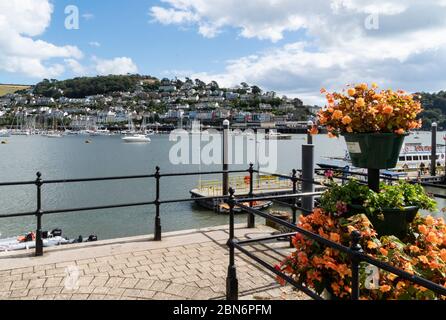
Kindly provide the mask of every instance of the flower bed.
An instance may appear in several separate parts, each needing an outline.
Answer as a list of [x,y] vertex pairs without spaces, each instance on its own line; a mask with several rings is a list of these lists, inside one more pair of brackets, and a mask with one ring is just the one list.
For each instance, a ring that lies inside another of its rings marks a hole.
[[[348,247],[350,246],[351,233],[356,230],[360,232],[362,237],[360,243],[366,254],[409,273],[426,279],[438,284],[446,286],[446,226],[444,220],[418,216],[410,226],[408,234],[408,239],[405,243],[393,236],[378,238],[377,234],[366,215],[362,214],[346,218],[337,218],[317,208],[310,216],[300,218],[299,226],[304,229]],[[326,290],[338,299],[350,299],[352,278],[351,269],[351,262],[348,255],[322,245],[299,234],[293,238],[293,244],[296,250],[284,261],[277,268],[301,283],[313,289],[320,294]],[[446,299],[429,290],[382,270],[378,272],[379,279],[375,279],[372,275],[368,274],[367,264],[361,262],[360,271],[360,299],[415,299],[419,300],[436,299]],[[279,278],[280,283],[284,281]]]

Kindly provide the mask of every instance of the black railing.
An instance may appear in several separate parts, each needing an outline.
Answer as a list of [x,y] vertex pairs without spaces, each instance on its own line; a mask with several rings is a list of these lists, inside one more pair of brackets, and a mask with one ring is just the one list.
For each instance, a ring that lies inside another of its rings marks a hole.
[[[243,246],[255,243],[260,243],[277,239],[281,239],[301,234],[309,239],[346,254],[350,257],[351,262],[352,282],[352,287],[351,300],[358,300],[360,297],[360,279],[359,274],[361,262],[366,262],[378,268],[396,275],[401,279],[409,281],[420,286],[428,289],[439,295],[446,296],[446,287],[409,273],[376,259],[364,253],[360,245],[361,237],[360,232],[356,231],[352,232],[351,237],[351,246],[347,247],[304,229],[296,225],[295,210],[300,210],[304,213],[311,213],[303,208],[296,207],[296,201],[300,199],[318,196],[323,194],[319,192],[312,193],[296,193],[293,187],[293,194],[274,197],[277,199],[290,199],[293,201],[289,205],[293,211],[293,221],[289,222],[268,213],[257,210],[242,204],[250,201],[271,199],[273,197],[258,197],[242,199],[236,199],[234,195],[235,189],[230,189],[230,196],[227,200],[230,210],[230,219],[228,247],[230,252],[227,280],[227,290],[226,298],[229,300],[238,300],[238,284],[235,261],[235,248],[256,262],[267,270],[273,273],[310,297],[317,300],[323,300],[323,298],[314,291],[272,266],[268,262],[263,260]],[[271,236],[257,238],[253,239],[241,240],[236,239],[234,235],[235,226],[234,221],[234,207],[238,206],[250,214],[258,216],[273,222],[287,230],[287,233],[283,233]],[[338,172],[342,172],[344,176],[338,177],[334,176],[334,179],[344,180],[348,180],[355,175],[363,176],[367,177],[367,174],[337,170]],[[287,178],[293,181],[302,180],[296,177],[296,171],[293,171],[293,176],[279,175],[283,178]],[[322,186],[322,182],[312,179],[307,181]],[[437,185],[420,183],[429,187],[437,187]],[[315,174],[320,174],[327,169],[321,170],[317,169]],[[380,176],[384,180],[395,181],[395,179],[389,179],[384,176]],[[433,194],[434,197],[445,198],[445,196],[441,195]],[[445,186],[439,185],[439,189],[445,189]]]
[[[23,186],[36,185],[36,210],[31,212],[12,213],[0,215],[0,219],[5,218],[12,218],[36,216],[36,235],[35,256],[43,256],[44,247],[42,236],[42,217],[46,215],[91,211],[121,208],[125,208],[155,205],[154,241],[162,241],[161,210],[161,205],[166,204],[174,203],[193,202],[198,200],[203,201],[217,199],[225,200],[229,196],[214,196],[194,198],[171,199],[163,200],[161,198],[160,186],[162,178],[204,175],[247,173],[251,176],[249,196],[253,197],[253,173],[258,172],[254,170],[252,164],[248,170],[211,171],[201,172],[171,173],[162,174],[159,167],[156,168],[155,174],[124,176],[106,177],[75,179],[44,180],[40,171],[36,175],[36,180],[32,181],[8,182],[0,183],[0,187]],[[155,193],[155,199],[151,201],[95,206],[68,208],[45,210],[42,204],[42,190],[45,185],[62,184],[80,183],[104,181],[131,180],[136,180],[139,179],[155,179],[156,188]],[[249,226],[254,227],[255,223],[254,215],[249,215],[248,222]]]

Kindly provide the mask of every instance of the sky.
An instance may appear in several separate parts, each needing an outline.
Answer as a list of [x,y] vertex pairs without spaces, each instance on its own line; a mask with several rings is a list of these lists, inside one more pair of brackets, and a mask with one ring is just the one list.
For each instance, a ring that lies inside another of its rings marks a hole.
[[208,82],[215,79],[223,86],[232,86],[245,82],[292,97],[298,97],[308,104],[323,104],[319,89],[340,90],[348,84],[362,82],[377,82],[382,88],[402,89],[411,92],[425,91],[434,92],[446,89],[446,0],[285,0],[5,0],[0,0],[0,83],[34,84],[45,78],[64,79],[80,76],[137,73],[159,77],[198,78]]

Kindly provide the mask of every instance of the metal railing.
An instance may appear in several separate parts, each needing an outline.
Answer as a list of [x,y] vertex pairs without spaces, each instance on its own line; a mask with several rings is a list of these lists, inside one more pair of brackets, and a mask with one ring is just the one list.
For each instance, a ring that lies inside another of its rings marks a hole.
[[[229,239],[227,244],[229,248],[229,263],[226,284],[226,296],[227,300],[238,300],[238,283],[235,260],[235,249],[253,260],[268,271],[281,278],[310,297],[317,300],[324,300],[322,297],[312,290],[276,268],[244,247],[249,244],[260,243],[277,239],[290,238],[298,234],[300,234],[327,247],[337,250],[349,256],[351,261],[352,283],[352,287],[351,300],[360,300],[360,263],[365,262],[378,268],[396,275],[401,279],[406,280],[432,291],[436,294],[446,296],[446,287],[440,285],[415,275],[409,273],[374,258],[364,253],[360,244],[361,238],[361,234],[358,230],[351,233],[351,246],[347,247],[304,229],[296,225],[296,211],[300,210],[304,213],[311,213],[311,210],[297,207],[296,202],[297,199],[309,198],[321,195],[321,192],[305,193],[296,193],[296,188],[292,194],[275,197],[277,199],[292,199],[290,206],[293,211],[293,216],[292,223],[264,212],[254,209],[242,204],[248,202],[270,199],[273,197],[255,197],[243,199],[236,199],[234,196],[235,190],[230,188],[230,195],[226,202],[230,208],[229,212],[230,216],[229,221]],[[251,215],[258,216],[275,223],[289,231],[276,235],[244,240],[239,240],[235,238],[235,215],[233,210],[235,206],[240,207]],[[367,174],[363,174],[355,172],[347,172],[343,170],[333,170],[344,174],[334,178],[342,181],[352,179],[348,177],[356,175],[367,177]],[[296,177],[296,170],[293,170],[293,176],[287,176],[281,175],[281,177],[291,179],[292,181],[303,180]],[[421,185],[446,189],[446,186],[422,183]],[[320,185],[322,183],[312,179],[305,181]],[[394,181],[397,179],[389,179],[384,176],[380,176],[384,180]],[[317,174],[327,169],[318,169],[314,171]],[[445,199],[445,196],[433,194],[433,196]]]
[[[162,237],[161,216],[160,207],[164,204],[200,201],[219,199],[225,200],[229,197],[226,195],[195,198],[187,198],[162,200],[161,197],[160,187],[162,178],[205,175],[247,173],[251,176],[250,191],[249,196],[253,196],[252,189],[253,174],[256,172],[253,168],[251,164],[248,170],[209,171],[205,172],[169,173],[162,174],[158,166],[154,174],[90,178],[76,179],[44,180],[42,174],[38,172],[34,181],[6,182],[0,183],[0,187],[23,186],[36,185],[36,210],[31,212],[25,212],[4,214],[0,215],[0,219],[36,216],[36,231],[35,256],[43,256],[42,217],[46,215],[71,213],[121,208],[125,208],[154,205],[156,209],[155,214],[154,241],[161,241]],[[42,203],[42,194],[44,185],[83,183],[103,181],[134,180],[138,179],[155,179],[156,188],[155,189],[155,199],[151,201],[127,203],[108,205],[68,208],[45,210]],[[248,224],[254,226],[254,220],[250,220]],[[254,219],[250,214],[249,219]]]

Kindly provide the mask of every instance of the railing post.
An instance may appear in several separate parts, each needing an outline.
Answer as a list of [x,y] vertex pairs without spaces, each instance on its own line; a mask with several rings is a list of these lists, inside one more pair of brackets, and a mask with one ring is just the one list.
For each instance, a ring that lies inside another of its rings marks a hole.
[[[297,222],[297,213],[298,207],[297,202],[297,198],[293,198],[292,211],[292,220],[293,224],[296,224]],[[293,169],[292,174],[293,192],[293,194],[297,194],[297,185],[298,181],[297,174],[297,170]]]
[[435,177],[437,172],[437,167],[436,169],[437,161],[437,123],[433,122],[435,123],[432,123],[431,136],[431,166],[430,170],[431,176]]
[[[250,180],[249,194],[248,197],[252,199],[254,196],[254,192],[253,188],[254,184],[253,177],[254,179],[254,171],[253,166],[255,166],[251,163],[249,168]],[[248,224],[247,222],[248,228],[255,228],[255,215],[251,213],[249,213],[248,216]],[[251,200],[250,205],[251,209],[252,208],[254,204]]]
[[[302,193],[310,193],[314,192],[314,183],[313,185],[314,177],[314,145],[302,145]],[[302,197],[302,207],[308,212],[313,211],[314,207],[314,199],[313,195],[308,197]]]
[[362,252],[362,248],[360,244],[361,237],[361,233],[358,231],[353,231],[351,235],[351,240],[352,242],[351,249],[354,253],[351,258],[352,262],[352,288],[351,299],[354,300],[359,300],[360,296],[359,268],[360,262],[360,261],[356,254]]
[[37,206],[36,213],[37,223],[36,236],[35,243],[36,241],[35,251],[35,255],[36,257],[43,256],[43,250],[42,229],[42,216],[43,214],[42,209],[42,205],[41,188],[43,184],[42,177],[41,179],[42,175],[40,172],[37,172],[37,178],[35,183],[37,187]]
[[155,204],[156,208],[155,227],[155,233],[154,240],[157,241],[161,241],[162,239],[162,230],[161,226],[160,209],[160,177],[161,179],[160,171],[160,167],[156,167],[155,180],[156,178],[156,197]]
[[226,300],[238,300],[238,281],[236,273],[235,259],[234,234],[234,227],[235,229],[234,222],[234,208],[236,204],[235,195],[234,197],[235,191],[231,187],[229,191],[230,192],[230,196],[228,200],[228,204],[230,208],[229,234],[229,239],[227,244],[229,248],[229,260],[228,273],[226,283]]

